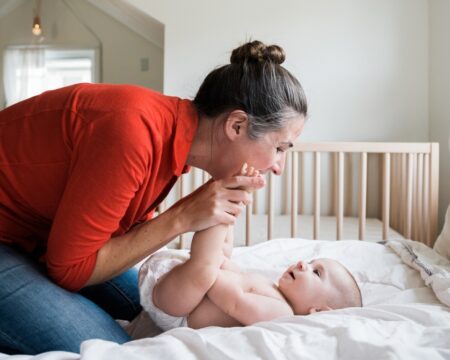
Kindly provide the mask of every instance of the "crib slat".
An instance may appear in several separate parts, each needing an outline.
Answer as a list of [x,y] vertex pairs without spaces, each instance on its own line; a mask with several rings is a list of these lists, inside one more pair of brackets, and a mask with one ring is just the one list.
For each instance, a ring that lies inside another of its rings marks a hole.
[[405,234],[406,238],[411,239],[411,233],[412,211],[412,206],[413,184],[413,158],[412,154],[407,154],[407,170],[408,178],[407,176],[406,199],[406,203],[405,220],[406,218],[405,227]]
[[416,230],[414,239],[419,241],[423,241],[421,230],[423,227],[423,190],[422,192],[423,186],[423,154],[417,154],[416,183],[416,189],[415,194],[416,198],[415,215],[414,223],[416,224],[415,229]]
[[388,236],[389,225],[390,209],[390,153],[384,153],[383,176],[383,186],[382,197],[383,201],[382,206],[383,206],[382,211],[382,236],[383,240],[387,240]]
[[269,197],[268,202],[268,239],[272,239],[273,237],[273,232],[274,212],[274,204],[273,206],[274,199],[273,174],[271,171],[268,175],[268,193]]
[[399,154],[392,154],[391,157],[391,213],[391,225],[394,229],[398,229],[398,215],[399,211],[398,206],[398,197],[400,185],[399,184],[399,176],[400,178],[399,169]]
[[[178,182],[178,198],[180,199],[184,197],[184,176],[180,176]],[[179,247],[180,249],[184,249],[186,244],[185,243],[185,234],[181,234],[179,237]]]
[[361,153],[361,161],[359,179],[360,183],[359,206],[359,240],[364,240],[365,236],[366,218],[366,212],[367,190],[367,153]]
[[415,190],[417,185],[417,154],[411,154],[412,158],[412,190],[411,199],[412,197],[411,204],[411,239],[415,239],[416,238],[417,228],[417,224],[415,220],[416,219],[417,209],[417,199]]
[[353,158],[352,153],[344,153],[345,164],[344,173],[345,183],[344,190],[345,194],[344,205],[344,216],[353,216],[352,212],[353,210],[353,191],[354,187],[353,172],[354,174],[353,167]]
[[320,205],[321,175],[321,171],[320,152],[314,152],[314,216],[313,235],[313,239],[319,239],[320,219]]
[[424,222],[427,226],[424,226],[424,243],[428,245],[429,243],[429,230],[428,232],[429,227],[430,209],[430,178],[429,180],[430,172],[430,154],[425,154],[424,159],[424,184],[423,190],[424,194],[423,199],[423,212]]
[[167,200],[165,199],[158,205],[157,210],[158,214],[160,214],[165,211],[166,207],[166,204]]
[[[399,202],[399,213],[403,215],[405,213],[406,203],[406,175],[407,177],[406,170],[406,154],[400,154],[400,167],[399,165],[400,171],[399,192],[398,196]],[[402,234],[405,227],[405,217],[400,215],[398,224],[398,228]]]
[[[252,207],[253,205],[251,201],[246,207],[246,230],[245,241],[245,245],[248,246],[250,245],[251,233],[251,223]],[[254,197],[254,192],[252,195],[253,199]]]
[[297,232],[297,225],[298,205],[297,201],[298,197],[298,152],[292,152],[292,181],[291,188],[292,186],[291,207],[291,237],[295,239]]
[[305,164],[304,157],[304,152],[300,152],[298,153],[299,161],[299,178],[300,176],[299,182],[300,180],[299,197],[298,201],[299,203],[299,214],[304,214],[304,204],[303,206],[304,200],[304,195],[303,197],[305,186],[305,178],[303,168],[304,170],[304,162]]
[[253,214],[257,214],[258,206],[258,197],[259,191],[257,191],[253,193],[253,201],[252,212]]
[[292,156],[287,155],[286,162],[286,171],[283,172],[282,178],[284,181],[283,189],[284,191],[284,202],[283,200],[282,204],[284,207],[284,214],[288,214],[289,212],[289,190],[288,192],[289,186],[289,177],[288,175],[289,169],[293,169],[290,167],[292,166],[291,162]]
[[430,217],[428,235],[428,239],[427,243],[431,248],[435,241],[437,236],[438,224],[438,197],[439,175],[439,144],[435,143],[431,144],[430,169],[430,205]]
[[338,194],[338,153],[333,153],[331,154],[332,162],[332,169],[330,170],[332,175],[333,180],[332,183],[332,195],[331,199],[332,203],[332,212],[333,210],[335,216],[337,216],[338,210],[337,204]]
[[339,151],[338,156],[338,168],[337,185],[338,189],[337,190],[337,204],[336,233],[336,240],[342,240],[343,225],[344,193],[344,153]]
[[196,168],[192,168],[189,173],[190,182],[191,188],[191,192],[195,191],[196,187],[196,176],[197,170]]
[[203,183],[206,183],[209,179],[209,174],[205,171],[203,171],[203,175],[202,177]]

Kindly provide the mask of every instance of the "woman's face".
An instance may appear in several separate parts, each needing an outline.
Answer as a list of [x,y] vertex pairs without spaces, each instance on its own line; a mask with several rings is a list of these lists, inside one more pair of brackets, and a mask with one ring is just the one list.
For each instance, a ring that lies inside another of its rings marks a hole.
[[234,140],[228,147],[226,154],[222,154],[220,162],[216,168],[217,172],[215,178],[223,178],[232,176],[239,173],[244,162],[252,166],[262,174],[272,172],[277,175],[281,175],[284,169],[286,157],[286,152],[302,132],[305,120],[304,116],[300,115],[290,120],[284,128],[274,132],[267,133],[262,137],[254,140],[249,138],[246,132],[246,126],[242,126],[242,135]]

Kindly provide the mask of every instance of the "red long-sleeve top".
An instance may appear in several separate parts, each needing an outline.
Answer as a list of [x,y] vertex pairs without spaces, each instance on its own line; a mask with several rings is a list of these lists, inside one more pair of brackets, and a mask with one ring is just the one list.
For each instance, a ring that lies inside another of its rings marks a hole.
[[155,208],[166,196],[179,176],[189,169],[185,164],[197,128],[198,116],[191,101],[166,96],[138,86],[98,84],[78,84],[41,94],[0,111],[0,241],[15,245],[46,262],[49,275],[61,286],[71,290],[77,290],[84,286],[94,269],[98,250],[112,237],[124,234],[135,224],[150,219]]

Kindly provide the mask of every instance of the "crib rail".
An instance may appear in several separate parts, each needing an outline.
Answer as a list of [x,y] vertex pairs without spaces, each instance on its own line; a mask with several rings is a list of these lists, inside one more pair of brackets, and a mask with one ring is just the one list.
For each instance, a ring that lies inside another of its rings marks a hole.
[[[302,154],[309,152],[314,154],[314,213],[314,239],[318,238],[320,215],[320,203],[317,199],[320,195],[320,153],[333,153],[337,158],[335,167],[337,172],[335,185],[336,193],[336,240],[342,239],[342,234],[344,211],[344,154],[356,154],[359,158],[359,163],[357,167],[359,172],[358,212],[359,222],[359,239],[364,240],[365,232],[367,201],[367,183],[368,175],[367,162],[368,154],[376,154],[381,161],[380,182],[381,205],[382,235],[383,239],[388,239],[388,228],[392,227],[404,236],[424,243],[430,246],[434,244],[437,234],[438,189],[439,169],[439,145],[435,143],[355,143],[329,142],[325,143],[298,143],[292,149],[292,153]],[[291,230],[291,236],[296,237],[295,229]],[[293,183],[293,187],[297,187],[297,183]]]
[[[346,212],[351,212],[351,204],[357,200],[357,212],[353,215],[358,217],[358,239],[365,240],[369,192],[376,191],[378,203],[376,216],[382,221],[382,238],[387,240],[390,226],[405,237],[419,241],[431,246],[435,243],[437,232],[438,186],[439,147],[437,143],[399,143],[318,142],[314,143],[297,143],[288,151],[284,179],[284,199],[281,199],[281,213],[290,214],[290,237],[298,237],[297,220],[298,215],[306,213],[305,195],[313,195],[310,204],[313,220],[312,239],[318,239],[320,235],[320,220],[325,210],[321,205],[324,198],[322,191],[325,182],[332,188],[332,214],[336,219],[336,240],[343,239],[343,220]],[[279,193],[275,187],[273,174],[267,174],[267,185],[264,196],[265,202],[264,213],[267,217],[267,239],[273,239],[275,215],[275,193]],[[259,198],[254,195],[253,202],[246,208],[245,244],[250,245],[252,236],[252,214],[257,211]],[[186,183],[190,183],[191,192],[197,187],[195,176],[187,174],[178,180],[178,197],[186,196]],[[329,158],[331,164],[330,171],[323,171],[323,161]],[[376,175],[369,173],[369,157],[376,166],[370,170]],[[202,183],[209,179],[208,174],[202,173],[201,178]],[[180,236],[180,247],[185,247],[184,236]],[[311,169],[305,160],[307,156],[311,157]],[[305,180],[312,181],[311,188],[307,188]],[[376,183],[369,188],[369,181]],[[189,181],[185,176],[192,176]]]

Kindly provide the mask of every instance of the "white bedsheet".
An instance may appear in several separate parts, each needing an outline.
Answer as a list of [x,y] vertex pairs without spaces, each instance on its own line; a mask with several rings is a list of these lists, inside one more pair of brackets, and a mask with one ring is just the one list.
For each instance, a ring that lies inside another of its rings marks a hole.
[[[141,359],[345,359],[435,359],[450,358],[450,308],[440,302],[431,289],[425,283],[418,271],[402,262],[401,258],[389,247],[374,243],[357,241],[317,241],[294,239],[274,240],[247,248],[236,248],[233,257],[242,268],[263,273],[275,280],[287,265],[301,258],[307,260],[318,257],[330,257],[340,261],[349,268],[361,286],[365,307],[344,309],[303,316],[287,317],[246,327],[224,329],[216,327],[194,330],[187,328],[178,328],[155,337],[136,340],[124,345],[97,340],[83,342],[80,356],[61,352],[43,354],[38,358],[48,360],[79,359],[90,360]],[[148,327],[148,333],[154,334],[155,329]],[[20,360],[32,358],[27,356],[19,356]],[[434,264],[439,267],[447,264]]]

